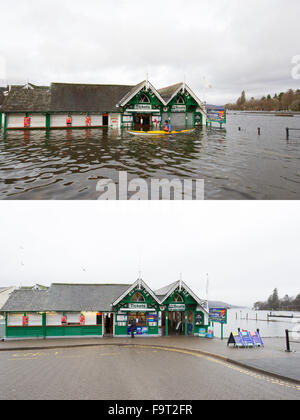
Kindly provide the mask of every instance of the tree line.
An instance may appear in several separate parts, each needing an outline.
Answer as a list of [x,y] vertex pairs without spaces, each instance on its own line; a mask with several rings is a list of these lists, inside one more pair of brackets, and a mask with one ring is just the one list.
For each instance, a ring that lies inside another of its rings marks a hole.
[[295,90],[291,89],[286,92],[282,92],[273,96],[270,95],[264,96],[260,99],[257,99],[253,97],[249,100],[247,100],[245,91],[243,91],[241,95],[238,99],[236,103],[232,104],[227,104],[226,107],[228,110],[232,110],[265,111],[287,111],[300,112],[300,89]]
[[277,310],[294,311],[300,311],[300,293],[294,298],[287,295],[285,295],[281,300],[279,297],[278,290],[276,287],[273,292],[270,296],[267,301],[263,302],[256,302],[254,305],[254,309],[257,310],[268,310],[273,311]]

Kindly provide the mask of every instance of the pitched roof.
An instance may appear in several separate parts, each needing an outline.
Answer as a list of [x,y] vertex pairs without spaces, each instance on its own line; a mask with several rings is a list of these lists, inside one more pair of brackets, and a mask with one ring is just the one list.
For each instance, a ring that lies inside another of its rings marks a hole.
[[176,92],[183,86],[183,83],[178,83],[164,88],[158,89],[159,94],[160,94],[167,104],[169,101],[175,93]]
[[112,309],[111,304],[131,285],[117,284],[97,284],[93,285],[67,284],[52,284],[49,290],[49,295],[47,305],[47,310],[60,311],[108,311]]
[[131,285],[113,284],[97,284],[93,285],[89,284],[52,284],[48,290],[18,289],[11,294],[8,300],[1,309],[4,312],[56,311],[60,312],[65,311],[75,312],[86,311],[110,311],[112,302],[118,298]]
[[47,297],[47,291],[19,289],[12,292],[9,298],[0,310],[4,312],[24,312],[22,311],[29,312],[31,311],[36,312],[43,311],[46,303]]
[[28,89],[23,87],[12,87],[9,93],[5,98],[0,111],[7,112],[45,112],[49,110],[50,100],[50,95],[49,88],[42,87],[36,88],[32,88]]
[[50,111],[65,111],[88,112],[106,112],[113,111],[118,112],[116,105],[133,87],[128,85],[98,85],[76,84],[51,83],[51,96]]
[[0,106],[2,105],[5,99],[4,92],[8,89],[4,87],[0,87]]

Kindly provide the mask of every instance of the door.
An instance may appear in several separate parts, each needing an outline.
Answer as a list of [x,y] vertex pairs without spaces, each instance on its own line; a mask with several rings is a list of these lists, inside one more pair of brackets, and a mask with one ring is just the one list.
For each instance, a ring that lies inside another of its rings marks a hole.
[[186,114],[184,113],[174,113],[172,114],[171,115],[171,124],[173,128],[181,129],[185,128],[186,120]]
[[103,126],[108,126],[109,124],[109,118],[108,114],[104,114],[103,117]]

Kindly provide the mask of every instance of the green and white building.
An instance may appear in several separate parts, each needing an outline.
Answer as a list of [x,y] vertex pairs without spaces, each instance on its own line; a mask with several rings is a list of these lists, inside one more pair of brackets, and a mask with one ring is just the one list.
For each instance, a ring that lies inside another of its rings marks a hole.
[[180,83],[157,90],[149,81],[146,80],[135,86],[125,85],[104,85],[53,83],[49,86],[38,86],[28,83],[23,86],[9,86],[6,91],[2,93],[2,99],[0,103],[0,118],[2,129],[7,130],[58,129],[111,127],[118,128],[127,127],[131,128],[150,129],[167,120],[176,128],[190,128],[196,125],[206,125],[206,110],[205,105],[185,83]]
[[182,281],[177,281],[155,292],[140,278],[133,284],[52,284],[48,289],[19,289],[14,291],[1,309],[5,319],[5,331],[4,335],[6,340],[15,339],[86,337],[103,337],[107,335],[117,337],[126,337],[130,335],[130,324],[132,319],[136,319],[137,327],[136,336],[149,337],[167,336],[177,334],[188,336],[197,336],[207,328],[209,324],[207,302],[202,300]]

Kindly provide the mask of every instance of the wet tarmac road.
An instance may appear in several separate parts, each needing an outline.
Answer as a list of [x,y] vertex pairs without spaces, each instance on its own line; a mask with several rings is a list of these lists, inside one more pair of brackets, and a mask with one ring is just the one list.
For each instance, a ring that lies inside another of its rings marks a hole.
[[8,352],[0,352],[0,399],[15,400],[19,399],[74,400],[78,399],[99,400],[211,400],[219,399],[228,400],[255,400],[259,399],[276,400],[285,399],[300,400],[300,386],[251,371],[219,360],[182,350],[160,349],[152,347],[146,348],[140,345],[126,347],[111,346],[87,348]]

